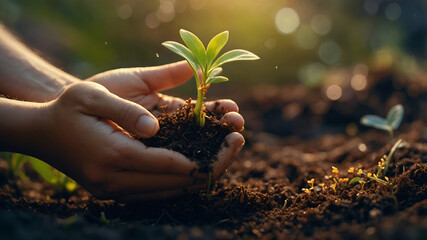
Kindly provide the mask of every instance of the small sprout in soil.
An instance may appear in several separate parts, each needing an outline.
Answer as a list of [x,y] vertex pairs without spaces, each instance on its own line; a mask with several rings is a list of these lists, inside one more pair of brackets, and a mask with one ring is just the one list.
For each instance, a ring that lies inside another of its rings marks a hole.
[[[206,115],[203,108],[203,104],[206,93],[211,84],[219,83],[228,81],[228,78],[218,75],[222,72],[220,66],[228,62],[244,60],[256,60],[260,58],[256,55],[246,50],[238,49],[232,50],[225,53],[223,55],[216,59],[218,54],[228,41],[229,32],[227,31],[220,33],[211,39],[206,48],[198,37],[194,34],[181,28],[180,35],[186,46],[177,42],[171,41],[166,41],[161,44],[168,49],[184,58],[188,62],[194,73],[198,95],[193,117],[196,122],[202,129],[205,123],[205,117]],[[198,69],[201,69],[201,75],[198,74]]]
[[55,189],[60,193],[64,193],[65,191],[69,192],[73,192],[76,188],[77,187],[77,183],[76,182],[59,171],[53,168],[49,165],[46,163],[42,161],[32,157],[28,157],[28,161],[32,166],[35,171],[46,181],[57,188]]
[[[386,170],[388,166],[389,162],[389,160],[392,156],[394,152],[400,144],[401,143],[401,139],[399,139],[392,148],[392,149],[387,157],[387,155],[385,155],[379,160],[378,165],[378,169],[376,173],[372,173],[363,171],[362,169],[358,169],[357,174],[361,176],[365,176],[367,180],[367,181],[362,177],[355,177],[349,181],[349,184],[352,185],[359,183],[362,187],[361,186],[362,191],[363,189],[364,184],[368,181],[375,181],[377,182],[385,185],[392,188],[394,190],[395,186],[392,186],[392,184],[387,176],[385,176]],[[382,172],[383,170],[384,180],[379,177]],[[351,168],[353,173],[355,168]],[[350,170],[349,168],[349,172],[350,174]]]
[[387,115],[386,119],[383,118],[375,115],[365,115],[361,120],[361,124],[372,127],[382,130],[388,131],[390,135],[391,139],[393,139],[394,135],[393,131],[397,129],[400,125],[403,118],[404,113],[404,109],[402,105],[400,104],[399,104],[391,108]]
[[335,193],[336,191],[336,189],[337,183],[334,183],[330,185],[330,189],[331,187]]
[[288,202],[287,198],[284,202],[284,203],[281,209],[282,210],[286,208]]

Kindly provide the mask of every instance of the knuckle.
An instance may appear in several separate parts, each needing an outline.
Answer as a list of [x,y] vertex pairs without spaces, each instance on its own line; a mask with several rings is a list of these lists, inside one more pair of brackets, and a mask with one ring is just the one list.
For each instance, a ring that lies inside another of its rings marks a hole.
[[96,83],[90,82],[80,82],[71,85],[65,90],[61,96],[62,103],[68,104],[69,103],[73,104],[77,104],[84,107],[88,107],[93,106],[94,103],[98,102],[106,90],[103,86]]

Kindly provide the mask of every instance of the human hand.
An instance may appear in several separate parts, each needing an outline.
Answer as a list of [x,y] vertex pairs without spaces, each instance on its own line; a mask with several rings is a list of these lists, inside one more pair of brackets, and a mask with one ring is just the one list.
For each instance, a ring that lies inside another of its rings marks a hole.
[[[120,200],[133,200],[157,198],[166,198],[204,187],[207,176],[202,174],[189,176],[198,165],[179,153],[164,149],[156,148],[148,148],[138,141],[130,137],[127,131],[142,137],[149,137],[155,134],[158,128],[158,122],[146,109],[133,102],[117,97],[99,84],[87,82],[81,82],[69,86],[57,100],[50,102],[43,108],[46,113],[41,114],[47,117],[43,122],[39,135],[43,139],[35,144],[33,155],[39,157],[68,175],[74,179],[96,196],[100,198],[112,198]],[[218,177],[233,161],[243,145],[245,139],[238,133],[232,133],[227,136],[218,156],[219,161],[213,166],[213,178]],[[227,100],[221,100],[219,104],[207,103],[207,107],[215,111],[239,110],[234,102]],[[235,112],[226,114],[221,121],[234,125],[237,130],[243,129],[243,118]],[[152,129],[146,127],[150,124],[138,125],[138,120],[143,115],[154,122]],[[165,98],[173,104],[177,104],[183,100],[160,95],[158,103],[162,105]]]
[[[165,95],[157,92],[172,88],[182,84],[187,81],[193,76],[193,71],[185,60],[180,62],[154,67],[132,68],[117,69],[98,74],[86,80],[98,83],[105,87],[111,92],[123,98],[139,104],[147,109],[154,115],[159,115],[160,106],[167,106],[167,111],[172,112],[186,103],[183,99]],[[220,122],[227,123],[236,132],[229,134],[226,138],[228,145],[232,146],[236,145],[243,146],[244,142],[243,136],[237,132],[242,131],[244,126],[244,119],[238,112],[238,106],[233,100],[219,100],[217,101],[208,102],[204,105],[210,110],[224,114]],[[213,166],[213,178],[215,179],[219,177],[234,160],[240,151],[241,147],[235,150],[231,147],[226,148],[225,141],[220,151],[218,160]]]

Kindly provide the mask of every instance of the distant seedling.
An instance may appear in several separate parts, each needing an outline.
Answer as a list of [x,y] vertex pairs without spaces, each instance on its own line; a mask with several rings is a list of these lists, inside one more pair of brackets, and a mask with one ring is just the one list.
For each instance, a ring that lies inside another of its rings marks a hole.
[[57,191],[61,193],[68,192],[72,192],[76,189],[77,185],[75,181],[68,177],[66,175],[55,169],[46,163],[42,161],[32,157],[28,157],[28,161],[36,172],[46,181],[52,185],[55,186]]
[[367,126],[376,128],[382,130],[388,131],[392,140],[393,140],[394,136],[394,132],[393,131],[397,129],[400,125],[403,118],[404,112],[404,110],[403,105],[399,104],[391,108],[387,115],[386,119],[383,118],[375,115],[366,115],[360,120],[361,124]]

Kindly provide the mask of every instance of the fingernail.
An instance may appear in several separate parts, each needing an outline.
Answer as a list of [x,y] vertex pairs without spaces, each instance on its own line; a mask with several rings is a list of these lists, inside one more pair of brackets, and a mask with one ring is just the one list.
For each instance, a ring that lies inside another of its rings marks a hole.
[[154,135],[157,131],[159,127],[156,120],[149,116],[145,115],[144,115],[140,117],[137,122],[136,127],[139,133],[143,135],[140,137],[150,137]]
[[239,152],[242,148],[243,147],[245,142],[244,138],[237,140],[235,146],[235,152]]

